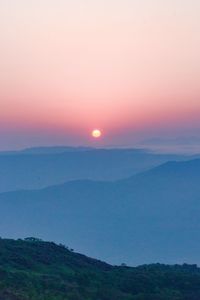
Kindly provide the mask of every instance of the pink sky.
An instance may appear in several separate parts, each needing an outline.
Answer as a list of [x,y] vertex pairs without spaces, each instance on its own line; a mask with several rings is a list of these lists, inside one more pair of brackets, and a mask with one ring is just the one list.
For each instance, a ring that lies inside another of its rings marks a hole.
[[191,1],[183,0],[141,0],[136,1],[126,0],[88,1],[78,0],[69,1],[59,0],[1,0],[0,6],[0,148],[20,147],[45,143],[53,144],[60,143],[82,144],[90,142],[89,133],[93,128],[103,129],[105,144],[120,143],[132,144],[135,138],[167,133],[190,134],[199,127],[200,98],[200,2],[196,0]]

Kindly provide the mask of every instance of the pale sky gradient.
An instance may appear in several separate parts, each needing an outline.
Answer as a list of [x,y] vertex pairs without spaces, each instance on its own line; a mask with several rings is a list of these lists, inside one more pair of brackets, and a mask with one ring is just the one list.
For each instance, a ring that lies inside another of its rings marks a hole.
[[162,134],[196,134],[200,126],[200,0],[192,0],[86,0],[0,0],[0,149],[15,148],[40,144],[90,144],[89,132],[94,128],[103,129],[104,137],[101,143],[133,144],[135,139]]

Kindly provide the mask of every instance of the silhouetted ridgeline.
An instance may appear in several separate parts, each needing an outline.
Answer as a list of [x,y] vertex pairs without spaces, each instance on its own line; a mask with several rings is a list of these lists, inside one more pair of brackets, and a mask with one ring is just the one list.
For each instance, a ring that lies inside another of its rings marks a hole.
[[60,184],[70,180],[88,179],[97,180],[112,180],[121,179],[149,169],[169,160],[175,160],[186,159],[186,157],[179,155],[173,155],[155,154],[139,149],[98,149],[75,147],[42,147],[40,148],[32,148],[17,152],[0,152],[0,192],[12,191],[22,189],[34,189],[43,188],[51,185]]
[[158,262],[170,264],[187,262],[195,263],[200,261],[200,246],[199,239],[200,217],[200,159],[178,162],[169,162],[148,171],[123,180],[112,182],[83,180],[68,182],[62,185],[54,186],[40,190],[19,191],[0,194],[0,226],[2,235],[14,238],[37,235],[43,239],[58,242],[68,243],[81,252],[93,257],[99,258],[112,264],[118,264],[123,261],[130,265],[138,265],[144,263]]
[[40,240],[32,238],[22,240],[16,240],[0,239],[0,299],[3,300],[112,300],[200,300],[200,269],[195,265],[178,265],[170,266],[158,264],[148,265],[132,268],[124,266],[112,266],[100,261],[75,253],[62,245],[57,245],[52,242],[44,242]]

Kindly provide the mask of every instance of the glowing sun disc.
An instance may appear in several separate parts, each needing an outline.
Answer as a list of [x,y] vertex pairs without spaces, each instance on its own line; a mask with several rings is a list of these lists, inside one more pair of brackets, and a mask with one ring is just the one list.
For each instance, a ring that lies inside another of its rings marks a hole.
[[92,137],[96,138],[100,138],[102,134],[100,130],[98,129],[96,129],[92,131]]

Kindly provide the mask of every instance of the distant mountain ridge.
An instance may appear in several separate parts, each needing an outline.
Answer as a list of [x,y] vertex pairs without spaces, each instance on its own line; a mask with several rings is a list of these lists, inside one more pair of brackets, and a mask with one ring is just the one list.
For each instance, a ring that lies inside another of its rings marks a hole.
[[30,147],[17,150],[0,151],[0,155],[4,155],[9,154],[7,155],[16,154],[54,154],[66,152],[80,152],[84,151],[101,150],[116,150],[120,151],[122,150],[138,152],[151,152],[151,151],[145,148],[138,148],[125,147],[121,148],[115,147],[101,147],[101,148],[81,146],[40,146],[36,147]]
[[20,150],[6,151],[0,151],[0,155],[7,155],[26,154],[54,154],[68,152],[74,152],[94,150],[96,148],[91,147],[87,147],[77,146],[79,147],[71,146],[42,146],[40,147],[35,147],[25,148]]
[[38,235],[42,238],[59,242],[66,242],[66,236],[68,242],[76,249],[89,255],[114,263],[126,262],[131,265],[159,261],[163,263],[179,263],[186,262],[191,263],[200,261],[200,245],[199,241],[200,219],[200,158],[195,160],[180,162],[169,162],[150,170],[126,179],[111,182],[84,180],[66,182],[65,184],[54,186],[40,190],[12,192],[0,194],[0,226],[2,235],[13,237],[19,236]]
[[189,159],[188,157],[176,155],[156,154],[140,149],[100,149],[64,147],[56,147],[50,148],[34,148],[12,153],[1,153],[0,158],[0,192],[13,191],[23,189],[38,189],[57,184],[61,184],[70,180],[88,179],[97,180],[115,180],[124,178],[149,169],[170,160],[178,160]]

